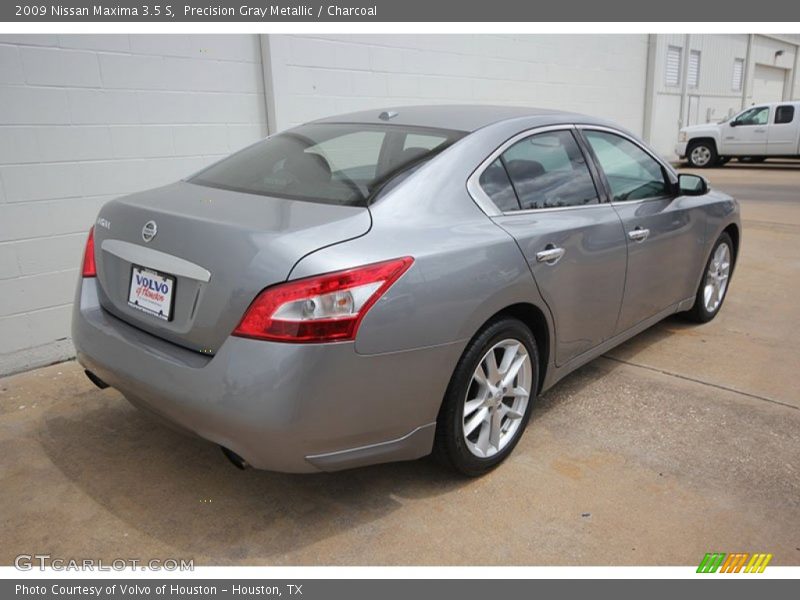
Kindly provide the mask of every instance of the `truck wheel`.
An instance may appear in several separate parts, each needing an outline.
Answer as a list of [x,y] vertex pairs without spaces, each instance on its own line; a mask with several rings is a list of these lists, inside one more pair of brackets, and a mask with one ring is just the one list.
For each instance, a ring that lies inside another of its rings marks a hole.
[[718,156],[714,142],[709,141],[692,142],[687,150],[687,159],[690,166],[698,168],[708,168],[716,165],[718,160]]

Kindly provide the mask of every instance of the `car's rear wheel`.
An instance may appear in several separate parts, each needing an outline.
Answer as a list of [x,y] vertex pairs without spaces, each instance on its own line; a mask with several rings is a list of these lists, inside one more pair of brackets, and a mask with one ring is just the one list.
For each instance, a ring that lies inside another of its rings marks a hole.
[[703,276],[696,294],[695,303],[692,309],[686,313],[687,317],[696,322],[703,323],[710,321],[717,315],[725,298],[734,262],[733,245],[730,236],[726,233],[722,233],[713,248],[705,268]]
[[698,168],[708,168],[716,165],[718,160],[718,154],[714,143],[710,141],[700,141],[696,142],[692,142],[687,150],[687,159],[690,166]]
[[434,452],[441,461],[463,474],[473,476],[484,474],[502,462],[514,449],[525,429],[536,393],[538,378],[538,356],[536,343],[531,332],[525,324],[515,318],[502,318],[490,323],[473,338],[459,361],[449,384],[438,418]]

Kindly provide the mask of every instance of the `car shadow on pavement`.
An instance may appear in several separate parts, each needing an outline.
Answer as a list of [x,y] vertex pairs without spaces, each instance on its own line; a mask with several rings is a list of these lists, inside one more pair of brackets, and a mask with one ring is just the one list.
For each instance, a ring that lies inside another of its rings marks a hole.
[[368,535],[370,524],[401,508],[404,500],[437,496],[468,484],[470,480],[454,475],[430,459],[376,466],[330,474],[293,475],[254,470],[239,471],[225,459],[216,445],[167,428],[131,407],[117,392],[90,390],[81,395],[101,407],[71,416],[49,417],[44,422],[38,441],[53,464],[82,492],[128,526],[204,563],[218,564],[282,562],[282,556],[359,526]]

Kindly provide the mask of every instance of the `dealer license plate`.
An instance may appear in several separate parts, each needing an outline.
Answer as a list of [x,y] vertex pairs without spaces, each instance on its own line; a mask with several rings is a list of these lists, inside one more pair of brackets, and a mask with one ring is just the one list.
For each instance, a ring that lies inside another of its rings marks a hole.
[[175,277],[142,267],[133,266],[128,301],[129,306],[136,308],[162,320],[169,321],[171,317],[175,284]]

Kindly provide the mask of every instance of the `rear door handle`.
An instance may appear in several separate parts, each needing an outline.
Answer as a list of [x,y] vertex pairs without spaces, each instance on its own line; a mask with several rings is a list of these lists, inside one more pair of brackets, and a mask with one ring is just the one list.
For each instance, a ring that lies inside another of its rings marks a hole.
[[628,238],[634,241],[641,242],[647,239],[650,233],[650,230],[644,228],[638,227],[628,233]]
[[536,254],[536,260],[539,262],[544,262],[551,265],[555,264],[562,258],[565,253],[565,249],[548,244],[546,248]]

